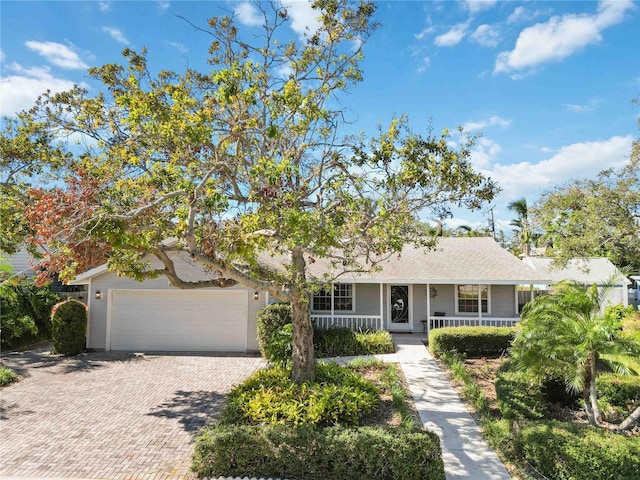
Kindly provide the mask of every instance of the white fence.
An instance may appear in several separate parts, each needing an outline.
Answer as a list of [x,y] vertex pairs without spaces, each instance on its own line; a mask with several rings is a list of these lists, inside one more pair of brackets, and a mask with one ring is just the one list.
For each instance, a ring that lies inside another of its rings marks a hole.
[[382,330],[382,320],[381,316],[359,315],[343,316],[345,315],[312,315],[312,320],[317,327],[328,329],[326,328],[339,327],[348,328],[352,330]]
[[472,317],[443,317],[437,316],[433,317],[430,317],[430,329],[448,327],[471,326],[481,326],[504,327],[508,327],[516,325],[520,320],[520,318],[506,318],[488,317],[484,318]]

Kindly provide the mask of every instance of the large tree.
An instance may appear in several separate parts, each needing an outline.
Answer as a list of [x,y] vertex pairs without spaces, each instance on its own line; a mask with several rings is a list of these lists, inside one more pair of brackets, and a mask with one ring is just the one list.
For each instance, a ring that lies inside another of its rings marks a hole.
[[633,270],[640,271],[640,157],[636,140],[629,163],[619,170],[610,169],[603,171],[594,179],[576,180],[544,194],[533,209],[533,214],[536,222],[544,233],[545,240],[551,247],[550,251],[560,264],[564,264],[572,257],[607,256],[613,263],[621,267],[628,266]]
[[515,227],[514,231],[518,235],[520,242],[520,252],[526,255],[530,255],[531,247],[531,243],[533,239],[529,218],[529,211],[526,199],[523,196],[522,198],[511,202],[508,204],[507,208],[517,214],[517,218],[513,219],[510,224]]
[[[399,252],[407,241],[426,246],[432,243],[419,219],[421,215],[447,216],[451,205],[477,208],[496,193],[495,183],[474,171],[468,159],[472,139],[461,136],[458,149],[450,147],[449,133],[420,135],[411,132],[404,118],[394,119],[371,140],[349,137],[341,95],[361,80],[362,48],[375,28],[373,3],[345,0],[319,0],[314,3],[319,22],[318,31],[309,31],[303,40],[292,38],[286,8],[277,3],[255,3],[265,20],[260,36],[241,32],[232,16],[213,17],[205,30],[212,38],[209,61],[211,71],[162,72],[152,75],[144,52],[124,51],[127,66],[112,64],[90,69],[90,75],[103,83],[106,91],[90,97],[81,87],[62,94],[44,95],[21,122],[45,124],[49,131],[75,132],[90,140],[82,150],[62,151],[59,157],[70,172],[55,189],[31,189],[26,215],[33,233],[31,241],[45,243],[50,247],[41,265],[65,278],[105,261],[111,270],[140,280],[164,274],[178,288],[227,287],[240,283],[293,305],[293,380],[302,381],[313,377],[315,364],[309,306],[311,292],[347,271],[370,271],[381,258]],[[210,280],[193,282],[177,275],[172,251],[184,252],[212,272]],[[337,267],[333,277],[311,278],[307,266],[317,258],[330,258]],[[158,270],[142,259],[149,254],[163,262]],[[282,259],[282,268],[274,268],[271,256]]]

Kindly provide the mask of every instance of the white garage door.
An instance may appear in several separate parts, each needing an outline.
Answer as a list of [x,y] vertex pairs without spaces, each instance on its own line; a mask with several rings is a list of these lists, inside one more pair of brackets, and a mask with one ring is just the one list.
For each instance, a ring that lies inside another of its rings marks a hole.
[[111,290],[110,295],[110,350],[168,351],[221,351],[244,352],[246,348],[248,305],[247,291],[241,290],[209,291],[118,290]]

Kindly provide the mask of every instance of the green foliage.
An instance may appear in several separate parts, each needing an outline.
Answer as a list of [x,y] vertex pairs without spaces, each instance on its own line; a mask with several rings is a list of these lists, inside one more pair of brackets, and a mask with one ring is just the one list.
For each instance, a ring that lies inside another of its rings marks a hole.
[[314,343],[318,357],[333,357],[344,356],[367,355],[391,353],[395,351],[393,340],[389,332],[381,330],[372,330],[356,331],[345,328],[332,328],[326,329],[314,328]]
[[288,324],[292,324],[291,313],[291,306],[287,303],[274,303],[266,306],[259,310],[257,317],[257,334],[260,351],[265,358],[271,361],[271,357],[268,352],[269,346],[275,333]]
[[4,386],[14,382],[18,380],[18,377],[13,370],[0,366],[0,386]]
[[[349,356],[393,353],[395,349],[391,335],[385,331],[355,331],[345,328],[336,327],[328,329],[314,328],[314,345],[317,357],[326,357]],[[266,306],[258,312],[257,323],[258,340],[262,355],[271,362],[285,365],[291,362],[292,344],[291,309],[289,304],[278,303]]]
[[640,405],[640,377],[636,376],[624,376],[613,373],[606,373],[599,376],[596,383],[599,396],[598,401],[606,418],[613,422],[619,421]]
[[640,158],[636,141],[635,148],[628,164],[618,170],[610,169],[600,172],[596,179],[575,180],[543,194],[533,210],[533,216],[537,225],[545,232],[546,242],[554,246],[549,251],[562,266],[571,258],[592,257],[607,257],[617,266],[629,266],[636,270],[640,269],[640,240],[638,236],[640,229]]
[[80,353],[84,350],[86,342],[87,316],[87,308],[83,303],[70,299],[59,303],[54,306],[51,317],[52,323],[53,348],[55,353],[66,355],[74,355]]
[[619,325],[621,329],[623,322],[626,318],[633,316],[636,311],[635,307],[632,304],[626,307],[621,304],[617,304],[615,305],[608,305],[605,309],[604,315],[607,320],[615,325]]
[[540,297],[526,306],[522,313],[521,328],[511,351],[513,359],[520,368],[527,369],[540,378],[560,378],[568,390],[592,399],[584,406],[587,414],[593,422],[598,422],[599,413],[590,411],[596,400],[592,393],[597,390],[597,378],[600,373],[598,362],[605,363],[616,372],[627,374],[640,374],[640,341],[622,330],[618,312],[614,309],[605,315],[600,315],[600,305],[607,291],[601,291],[594,285],[588,288],[574,283],[562,282],[557,284],[553,295]]
[[497,371],[495,382],[496,395],[499,407],[502,417],[509,420],[530,419],[539,419],[544,418],[547,412],[547,405],[542,390],[542,384],[540,379],[514,367],[512,362],[506,361]]
[[403,479],[410,480],[445,480],[445,475],[438,436],[428,431],[411,432],[373,427],[362,427],[354,429],[337,426],[321,429],[275,425],[248,426],[224,425],[206,429],[196,440],[192,469],[199,477],[238,476],[316,480],[359,480],[365,478],[372,480]]
[[228,404],[222,416],[224,423],[276,424],[322,426],[338,424],[357,425],[361,417],[370,413],[379,402],[379,393],[374,385],[349,369],[333,364],[320,363],[316,367],[316,381],[297,383],[290,381],[290,370],[279,365],[260,370],[244,382],[233,388],[228,398]]
[[513,327],[452,327],[446,328],[431,329],[429,337],[429,348],[435,355],[440,356],[447,352],[457,352],[471,358],[486,356],[502,355],[510,346],[515,336],[516,329]]
[[15,277],[0,284],[0,328],[2,332],[1,345],[2,349],[13,349],[28,345],[39,340],[48,340],[51,335],[51,309],[61,298],[48,287],[37,287],[32,277]]
[[568,424],[551,420],[524,423],[516,435],[514,445],[516,453],[520,455],[545,477],[557,480],[640,480],[639,460],[640,456],[640,437],[634,436],[628,437],[592,427]]

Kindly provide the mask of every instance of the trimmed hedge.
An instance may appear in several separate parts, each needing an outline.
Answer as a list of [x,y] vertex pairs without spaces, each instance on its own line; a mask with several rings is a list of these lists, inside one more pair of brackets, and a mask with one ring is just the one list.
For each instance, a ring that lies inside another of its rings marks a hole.
[[598,397],[598,402],[603,410],[605,417],[613,417],[608,419],[616,423],[623,419],[640,404],[640,377],[636,376],[608,373],[599,375],[596,382]]
[[[382,331],[356,331],[345,328],[335,327],[324,329],[314,327],[314,345],[317,358],[330,357],[364,355],[392,353],[396,350],[390,332]],[[265,359],[277,364],[286,365],[291,361],[292,344],[291,309],[289,304],[278,303],[266,306],[258,312],[257,321],[258,340],[261,353]]]
[[53,349],[55,353],[66,355],[74,355],[80,353],[84,350],[86,343],[87,319],[87,308],[83,303],[70,299],[59,303],[54,306],[51,314],[52,325]]
[[320,358],[345,356],[366,355],[382,354],[395,352],[393,340],[389,332],[380,330],[372,331],[367,330],[363,331],[355,331],[347,328],[335,327],[327,329],[314,328],[314,344],[316,351],[316,356]]
[[247,424],[277,424],[323,426],[338,424],[357,425],[361,417],[370,413],[379,404],[379,392],[375,385],[350,369],[333,364],[320,363],[316,367],[316,380],[297,384],[290,380],[290,369],[277,366],[259,370],[244,382],[233,388],[228,397],[226,407],[222,414],[222,422],[226,424],[238,423]]
[[514,443],[516,452],[521,455],[539,472],[546,477],[558,480],[640,480],[640,437],[630,437],[587,426],[569,424],[552,420],[526,422],[521,426]]
[[437,356],[447,352],[455,352],[466,355],[468,358],[501,355],[509,348],[515,337],[516,327],[448,327],[446,328],[431,329],[429,337],[429,349]]
[[347,428],[339,426],[317,429],[306,427],[291,427],[279,425],[257,426],[237,426],[225,425],[205,429],[196,441],[192,470],[202,477],[234,476],[243,477],[266,477],[313,480],[386,480],[390,479],[417,480],[445,480],[445,475],[439,440],[434,433],[423,431],[410,432],[374,427]]

